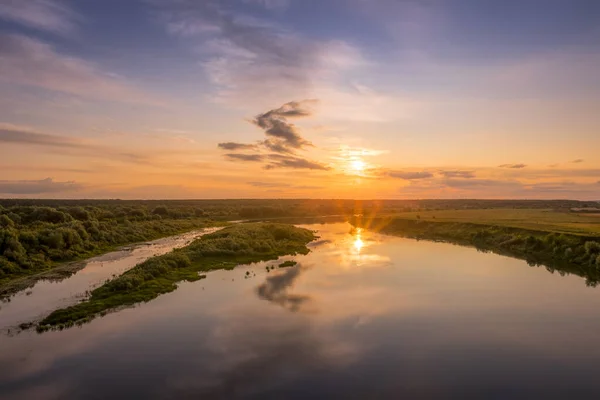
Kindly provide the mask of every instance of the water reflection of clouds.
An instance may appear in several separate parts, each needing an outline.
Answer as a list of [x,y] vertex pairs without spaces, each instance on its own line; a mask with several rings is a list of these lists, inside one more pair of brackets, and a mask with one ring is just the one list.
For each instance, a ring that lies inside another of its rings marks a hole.
[[256,292],[260,298],[279,305],[293,312],[300,311],[305,304],[311,300],[311,297],[307,295],[292,294],[288,292],[302,272],[306,268],[300,265],[291,268],[287,268],[284,272],[269,276],[264,282],[256,288]]
[[230,312],[217,322],[217,327],[208,339],[206,344],[212,351],[209,364],[205,359],[196,361],[203,374],[187,374],[172,378],[168,393],[172,394],[174,389],[180,399],[189,396],[195,398],[230,399],[257,396],[261,393],[276,393],[278,389],[283,389],[312,373],[316,376],[322,371],[343,367],[356,359],[357,351],[355,344],[342,340],[331,332],[315,329],[306,318],[288,314],[289,318],[284,317],[274,318],[263,313],[252,313],[242,306]]

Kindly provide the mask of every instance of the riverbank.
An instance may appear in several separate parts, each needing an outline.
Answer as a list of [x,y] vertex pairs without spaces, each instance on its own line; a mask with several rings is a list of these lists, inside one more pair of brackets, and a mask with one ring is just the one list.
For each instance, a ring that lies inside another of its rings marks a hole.
[[440,241],[474,247],[481,251],[490,251],[495,253],[525,260],[531,265],[543,265],[551,271],[574,274],[585,278],[587,286],[597,286],[600,282],[600,238],[593,235],[571,234],[493,225],[458,222],[445,222],[432,220],[414,219],[407,219],[399,217],[386,217],[365,219],[360,217],[352,217],[349,222],[355,227],[373,230],[385,234],[413,238],[420,240]]
[[[184,219],[180,220],[165,220],[137,221],[120,224],[74,225],[70,228],[61,227],[53,229],[33,230],[29,227],[14,227],[2,229],[0,245],[9,249],[4,251],[5,256],[0,258],[0,298],[5,298],[16,291],[24,289],[42,279],[63,279],[70,276],[85,265],[84,260],[129,246],[134,246],[138,244],[203,228],[226,225],[226,222],[217,222],[204,219]],[[41,239],[43,235],[57,242],[54,250]],[[6,257],[8,253],[11,258]]]
[[175,290],[179,281],[195,281],[205,278],[199,273],[219,269],[232,269],[238,265],[276,259],[281,256],[308,253],[307,244],[316,238],[310,230],[289,225],[269,223],[251,223],[231,226],[204,236],[185,247],[159,257],[153,257],[91,292],[91,296],[86,300],[76,305],[55,311],[41,321],[38,326],[38,331],[71,326],[75,324],[86,322],[113,309],[151,300],[161,295]]

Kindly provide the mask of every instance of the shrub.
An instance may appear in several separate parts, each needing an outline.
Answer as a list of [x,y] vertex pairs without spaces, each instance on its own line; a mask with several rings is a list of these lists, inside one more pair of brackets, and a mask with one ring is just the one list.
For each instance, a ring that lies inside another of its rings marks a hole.
[[600,243],[595,241],[587,241],[584,246],[586,254],[589,255],[593,255],[600,254]]
[[0,215],[0,227],[9,228],[14,227],[14,221],[6,215],[2,214],[4,215]]

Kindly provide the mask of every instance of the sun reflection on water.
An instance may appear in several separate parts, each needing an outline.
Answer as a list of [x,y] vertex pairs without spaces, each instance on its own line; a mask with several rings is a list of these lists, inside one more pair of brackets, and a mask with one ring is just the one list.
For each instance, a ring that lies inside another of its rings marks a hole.
[[353,242],[354,248],[357,253],[360,253],[361,249],[364,247],[364,243],[362,239],[362,228],[357,228],[355,232],[355,237]]

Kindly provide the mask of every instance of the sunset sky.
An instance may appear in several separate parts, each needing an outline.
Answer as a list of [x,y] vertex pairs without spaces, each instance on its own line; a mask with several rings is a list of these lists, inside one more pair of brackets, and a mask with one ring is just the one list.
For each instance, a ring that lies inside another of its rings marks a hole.
[[65,198],[402,198],[568,198],[600,201],[600,0],[0,0],[0,197]]

